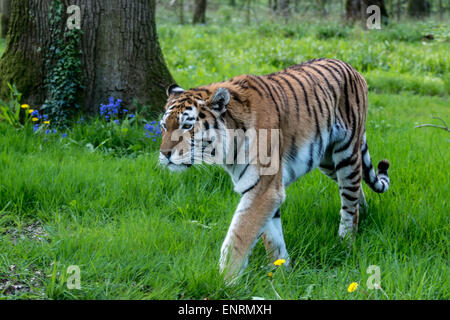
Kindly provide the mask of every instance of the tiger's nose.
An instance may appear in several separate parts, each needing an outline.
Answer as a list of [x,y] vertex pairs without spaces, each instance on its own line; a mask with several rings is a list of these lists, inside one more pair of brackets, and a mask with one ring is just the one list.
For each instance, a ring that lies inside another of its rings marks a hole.
[[161,154],[163,154],[169,161],[170,159],[170,158],[172,154],[172,152],[170,151],[166,151],[160,150]]

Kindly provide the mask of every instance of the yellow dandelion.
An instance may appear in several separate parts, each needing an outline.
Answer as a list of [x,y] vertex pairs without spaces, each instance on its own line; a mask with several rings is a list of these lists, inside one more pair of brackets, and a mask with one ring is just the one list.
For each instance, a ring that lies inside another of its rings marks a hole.
[[34,122],[36,122],[40,120],[36,117],[33,117],[32,120]]
[[284,259],[279,259],[275,261],[274,264],[276,266],[281,266],[287,261]]
[[357,290],[358,286],[358,283],[356,282],[352,282],[349,286],[347,290],[350,294],[351,293]]
[[22,106],[21,104],[21,108],[24,109],[28,109],[31,107],[27,104],[23,104]]
[[268,275],[270,278],[274,275],[273,274],[272,272],[269,272]]
[[45,121],[42,123],[46,124],[50,124],[50,121]]
[[30,114],[31,114],[35,111],[33,109],[29,109],[28,112]]

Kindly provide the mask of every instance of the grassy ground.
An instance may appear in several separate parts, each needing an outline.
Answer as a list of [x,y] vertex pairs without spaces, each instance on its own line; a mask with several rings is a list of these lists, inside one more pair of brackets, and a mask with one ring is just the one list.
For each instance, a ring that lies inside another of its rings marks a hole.
[[[263,246],[258,242],[241,283],[226,287],[218,275],[219,250],[238,200],[227,175],[219,168],[194,168],[180,175],[160,168],[157,163],[158,141],[144,140],[142,128],[130,128],[128,146],[139,145],[122,153],[93,150],[101,143],[99,122],[79,124],[64,139],[59,135],[33,134],[31,129],[17,131],[0,122],[0,298],[101,299],[248,299],[255,296],[276,300],[278,294],[285,299],[449,299],[448,235],[449,229],[449,206],[448,133],[434,128],[415,129],[414,125],[432,122],[432,115],[449,120],[449,44],[446,35],[429,42],[422,41],[423,27],[442,35],[442,28],[435,25],[396,25],[381,31],[362,32],[358,29],[332,25],[293,24],[289,25],[260,24],[246,29],[231,25],[191,27],[160,23],[160,39],[170,70],[182,86],[191,87],[228,78],[241,73],[264,74],[314,57],[336,57],[351,63],[367,77],[371,89],[367,131],[369,146],[374,162],[386,157],[391,163],[391,189],[381,197],[365,188],[370,210],[362,216],[358,237],[350,250],[338,241],[339,201],[337,186],[317,171],[309,174],[289,188],[282,212],[287,247],[293,259],[293,267],[290,271],[268,267]],[[380,266],[383,292],[366,288],[368,265]],[[71,265],[79,265],[81,272],[81,290],[68,290],[66,269]],[[356,292],[349,294],[346,289],[352,281],[361,284]],[[272,285],[267,275],[274,270]]]

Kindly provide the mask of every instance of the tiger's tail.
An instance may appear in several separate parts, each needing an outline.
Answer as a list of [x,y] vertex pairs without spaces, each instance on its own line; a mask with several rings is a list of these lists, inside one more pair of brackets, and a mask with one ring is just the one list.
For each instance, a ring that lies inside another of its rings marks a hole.
[[370,188],[374,191],[378,193],[384,193],[389,189],[390,181],[388,174],[389,164],[388,160],[383,160],[378,163],[378,173],[375,172],[370,156],[366,139],[366,134],[364,134],[364,138],[362,148],[361,150],[362,154],[362,167],[363,179]]

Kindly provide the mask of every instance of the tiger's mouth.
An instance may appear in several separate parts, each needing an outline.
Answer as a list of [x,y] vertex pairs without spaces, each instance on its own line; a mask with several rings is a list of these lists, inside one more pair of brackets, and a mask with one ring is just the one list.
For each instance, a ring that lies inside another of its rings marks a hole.
[[187,170],[188,168],[192,166],[193,165],[187,164],[189,165],[183,164],[178,164],[170,163],[166,165],[169,170],[173,172],[181,172]]

